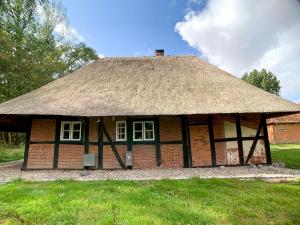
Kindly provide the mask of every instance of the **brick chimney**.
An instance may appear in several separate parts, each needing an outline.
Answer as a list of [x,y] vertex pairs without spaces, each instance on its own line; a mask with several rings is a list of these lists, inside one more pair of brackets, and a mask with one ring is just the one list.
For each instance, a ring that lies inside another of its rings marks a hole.
[[156,57],[160,56],[164,56],[164,49],[158,49],[156,50],[155,51],[155,55]]

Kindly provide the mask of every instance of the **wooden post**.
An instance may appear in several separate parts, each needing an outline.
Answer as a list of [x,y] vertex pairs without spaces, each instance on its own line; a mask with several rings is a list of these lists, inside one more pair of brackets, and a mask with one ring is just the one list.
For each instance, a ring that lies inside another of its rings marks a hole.
[[86,118],[84,121],[85,125],[84,134],[85,134],[84,141],[84,153],[87,154],[89,153],[89,118]]
[[161,154],[160,137],[160,130],[159,121],[159,117],[156,117],[154,121],[155,137],[156,154],[156,158],[157,166],[160,166],[161,164]]
[[259,138],[263,124],[263,117],[259,123],[256,135],[255,136],[255,140],[254,138],[253,143],[251,147],[248,155],[246,160],[246,164],[247,164],[253,155],[254,152]]
[[270,146],[268,136],[268,132],[267,127],[265,114],[262,115],[263,119],[263,129],[264,137],[264,141],[266,156],[266,162],[268,165],[272,164],[271,154],[270,150]]
[[55,137],[54,152],[53,169],[57,169],[58,168],[58,164],[59,148],[60,135],[61,125],[61,120],[60,118],[56,118],[56,122]]
[[103,169],[103,118],[100,118],[100,120],[98,124],[98,169]]
[[32,123],[32,119],[30,118],[28,122],[28,127],[26,131],[25,145],[24,158],[22,169],[22,170],[26,170],[27,169],[28,159],[29,151],[30,143],[31,129]]
[[215,167],[217,166],[216,159],[216,154],[215,143],[214,136],[213,123],[212,116],[210,115],[208,115],[208,121],[209,135],[211,151],[211,156],[212,166]]
[[239,157],[239,161],[241,165],[244,165],[244,156],[243,147],[242,134],[240,122],[240,115],[236,115],[235,117],[236,121],[236,127],[237,137],[238,145]]
[[182,116],[181,119],[182,134],[183,144],[183,153],[184,167],[187,168],[191,167],[192,166],[191,161],[191,157],[190,153],[191,153],[190,145],[190,141],[188,125],[188,120],[186,116]]

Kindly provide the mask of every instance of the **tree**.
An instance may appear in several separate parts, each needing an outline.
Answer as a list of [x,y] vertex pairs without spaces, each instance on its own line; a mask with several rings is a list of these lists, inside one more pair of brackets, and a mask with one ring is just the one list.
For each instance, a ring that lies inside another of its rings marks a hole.
[[[74,37],[70,37],[70,33],[66,32],[70,28],[68,24],[68,20],[61,5],[47,0],[2,0],[0,3],[0,85],[0,102],[6,101],[15,97],[33,90],[53,80],[77,69],[98,58],[96,52],[85,44],[80,42]],[[58,30],[62,27],[63,31]]]
[[[18,96],[36,89],[85,65],[98,58],[96,52],[85,44],[79,41],[76,36],[72,35],[72,32],[67,32],[71,29],[68,23],[68,19],[62,6],[54,1],[48,0],[0,0],[0,102],[6,101]],[[11,140],[12,135],[9,133],[0,135],[5,143],[6,139]]]
[[260,71],[258,71],[255,69],[249,73],[250,74],[246,73],[242,76],[242,80],[243,80],[264,90],[273,94],[279,95],[281,87],[280,86],[280,82],[277,78],[272,72],[268,71],[265,70],[267,69],[263,69]]

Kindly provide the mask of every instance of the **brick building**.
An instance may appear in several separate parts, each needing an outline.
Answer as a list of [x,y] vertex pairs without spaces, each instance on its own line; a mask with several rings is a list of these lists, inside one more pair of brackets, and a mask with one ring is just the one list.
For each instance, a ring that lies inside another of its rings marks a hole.
[[0,104],[0,129],[5,130],[26,132],[26,143],[23,169],[126,169],[190,167],[255,164],[271,164],[271,155],[269,147],[266,119],[280,113],[300,112],[299,106],[281,98],[263,91],[193,56],[164,56],[160,50],[155,57],[117,58],[106,58],[100,59],[64,77],[54,81],[34,91],[4,103]]
[[268,131],[270,142],[271,143],[277,144],[286,143],[300,143],[300,113],[297,114],[289,115],[272,118],[268,120],[267,121]]

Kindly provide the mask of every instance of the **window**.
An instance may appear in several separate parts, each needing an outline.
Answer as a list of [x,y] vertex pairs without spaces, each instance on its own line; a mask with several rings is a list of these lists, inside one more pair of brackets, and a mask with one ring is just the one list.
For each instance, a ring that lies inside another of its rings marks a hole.
[[284,124],[279,124],[279,129],[282,131],[286,131],[286,125]]
[[142,121],[140,122],[134,122],[133,125],[133,140],[136,141],[146,141],[153,140],[155,139],[154,134],[154,122],[152,121]]
[[64,121],[62,122],[61,123],[61,134],[60,138],[61,140],[70,141],[80,141],[81,139],[81,132],[82,122],[80,121]]
[[116,141],[126,141],[126,121],[116,121]]

